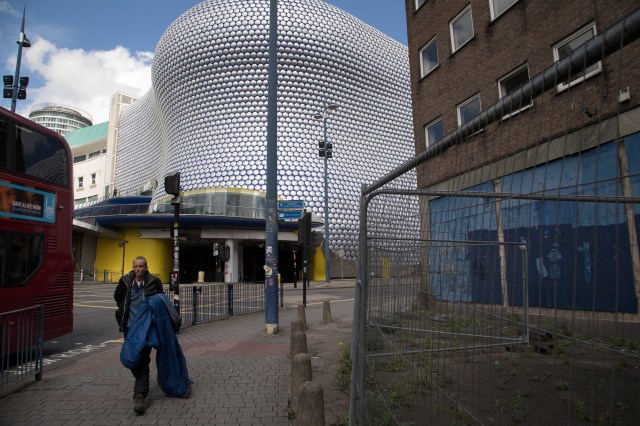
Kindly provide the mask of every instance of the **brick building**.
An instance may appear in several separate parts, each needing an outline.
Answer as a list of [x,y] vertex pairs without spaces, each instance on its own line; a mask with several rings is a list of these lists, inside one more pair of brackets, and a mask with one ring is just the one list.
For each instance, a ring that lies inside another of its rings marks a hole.
[[[637,312],[640,289],[640,261],[638,257],[640,206],[633,202],[604,203],[596,197],[625,197],[630,201],[640,196],[640,66],[640,41],[635,41],[564,79],[548,83],[543,94],[519,104],[474,129],[473,135],[439,148],[437,143],[527,82],[621,20],[638,13],[638,0],[572,0],[561,2],[548,0],[406,0],[408,37],[416,155],[430,148],[433,153],[418,168],[418,186],[425,190],[468,191],[540,194],[536,200],[465,199],[431,196],[424,211],[431,239],[510,241],[526,241],[529,245],[529,299],[533,306]],[[440,296],[468,300],[508,304],[522,304],[522,291],[512,288],[504,272],[512,261],[502,245],[493,253],[467,251],[469,286]],[[559,194],[593,197],[574,201],[552,199]],[[502,277],[492,281],[477,270],[495,270]],[[490,286],[478,292],[478,282]]]

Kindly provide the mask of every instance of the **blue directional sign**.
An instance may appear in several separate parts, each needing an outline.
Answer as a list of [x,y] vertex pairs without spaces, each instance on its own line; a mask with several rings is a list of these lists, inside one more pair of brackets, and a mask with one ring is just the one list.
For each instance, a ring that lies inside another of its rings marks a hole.
[[303,209],[306,207],[306,203],[304,201],[300,200],[293,200],[289,201],[278,201],[277,204],[277,210],[294,209]]
[[278,211],[278,219],[285,219],[295,220],[303,218],[304,214],[304,210],[285,210],[281,211]]

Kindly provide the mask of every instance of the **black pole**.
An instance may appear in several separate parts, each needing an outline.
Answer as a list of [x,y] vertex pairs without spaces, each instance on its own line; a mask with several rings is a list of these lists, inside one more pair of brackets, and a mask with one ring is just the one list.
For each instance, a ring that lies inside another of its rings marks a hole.
[[179,226],[180,204],[180,197],[176,195],[171,202],[174,206],[174,221],[171,229],[173,244],[173,269],[170,284],[170,289],[174,294],[174,305],[177,311],[180,312],[179,283]]
[[265,265],[265,326],[267,334],[277,334],[279,330],[278,307],[278,234],[277,211],[277,0],[270,0],[270,16],[268,57],[268,91],[266,169],[266,194]]

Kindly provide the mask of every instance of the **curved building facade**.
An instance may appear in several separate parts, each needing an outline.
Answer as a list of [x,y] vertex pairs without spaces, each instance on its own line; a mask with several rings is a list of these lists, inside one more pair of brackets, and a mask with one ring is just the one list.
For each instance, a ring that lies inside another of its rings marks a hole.
[[[333,156],[328,160],[330,244],[332,251],[344,250],[345,259],[356,260],[357,252],[359,196],[361,184],[372,182],[414,154],[413,131],[407,48],[347,13],[319,0],[280,0],[278,7],[278,198],[288,200],[303,200],[314,215],[324,218],[324,160],[319,155],[319,144],[324,138],[323,123],[313,119],[328,101],[339,106],[327,115],[327,141],[333,144]],[[115,184],[121,193],[134,193],[151,182],[163,182],[164,176],[174,171],[181,172],[181,189],[186,194],[230,188],[266,191],[267,102],[269,9],[269,0],[208,0],[187,11],[168,28],[157,45],[152,70],[152,88],[146,95],[123,111],[119,128]],[[160,183],[153,191],[151,210],[169,199]],[[407,176],[405,186],[415,188],[415,176]]]
[[60,104],[52,103],[42,103],[31,106],[29,112],[29,118],[33,121],[58,133],[64,135],[75,130],[91,126],[93,118],[90,114],[77,108]]

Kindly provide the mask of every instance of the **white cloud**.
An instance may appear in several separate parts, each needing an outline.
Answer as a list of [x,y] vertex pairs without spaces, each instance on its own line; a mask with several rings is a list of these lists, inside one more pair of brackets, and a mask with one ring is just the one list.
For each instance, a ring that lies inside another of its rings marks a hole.
[[34,87],[30,84],[28,91],[29,104],[46,102],[59,103],[82,109],[92,115],[94,124],[100,123],[108,120],[110,97],[118,91],[137,97],[144,95],[151,88],[151,66],[152,52],[137,52],[133,54],[126,48],[119,46],[107,51],[86,51],[82,49],[59,48],[45,39],[37,37],[32,41],[32,47],[23,51],[22,67],[27,69],[33,81],[35,75],[38,84]]

